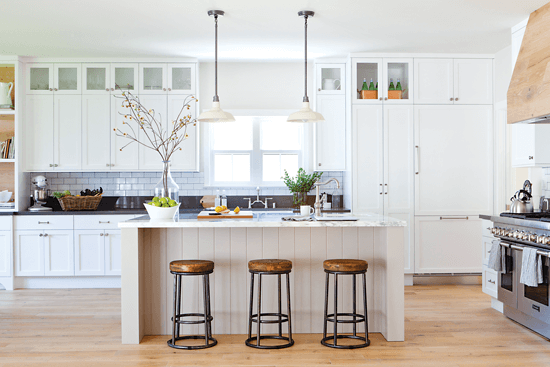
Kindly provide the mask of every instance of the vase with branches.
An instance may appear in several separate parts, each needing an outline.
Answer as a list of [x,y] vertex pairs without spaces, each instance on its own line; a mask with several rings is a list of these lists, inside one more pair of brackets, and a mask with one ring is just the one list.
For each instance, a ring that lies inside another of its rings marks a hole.
[[323,172],[315,172],[311,174],[307,174],[307,173],[303,168],[299,168],[296,177],[290,177],[286,169],[284,171],[284,175],[282,178],[285,184],[293,195],[293,203],[295,207],[299,207],[301,205],[307,205],[307,196],[308,192],[312,189],[316,181],[322,176]]
[[123,113],[118,113],[124,117],[121,127],[117,127],[113,129],[116,135],[130,141],[120,148],[121,151],[133,143],[141,145],[158,153],[163,163],[162,178],[155,187],[155,197],[168,197],[179,203],[179,187],[172,178],[170,171],[170,160],[175,152],[183,149],[179,146],[188,138],[187,127],[196,126],[196,120],[189,112],[191,104],[199,101],[193,96],[188,96],[184,101],[181,109],[175,119],[168,122],[165,115],[163,124],[163,116],[153,109],[149,109],[141,103],[139,97],[134,95],[128,90],[123,91],[118,85],[117,89],[121,91],[121,96],[115,96],[121,99],[122,107],[127,110]]

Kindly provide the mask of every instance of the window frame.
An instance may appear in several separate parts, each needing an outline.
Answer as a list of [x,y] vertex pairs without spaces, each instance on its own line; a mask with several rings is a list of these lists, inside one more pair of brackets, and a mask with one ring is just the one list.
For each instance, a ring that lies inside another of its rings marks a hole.
[[[253,126],[253,145],[252,150],[214,150],[212,144],[213,135],[211,129],[216,123],[204,124],[204,148],[203,152],[204,156],[205,188],[209,187],[234,189],[243,188],[267,187],[282,188],[286,187],[283,181],[263,181],[262,160],[263,160],[262,153],[271,154],[298,154],[298,166],[309,170],[312,158],[311,149],[312,129],[309,124],[302,124],[301,142],[302,150],[261,150],[261,125],[258,129]],[[214,181],[214,155],[219,153],[236,154],[250,154],[250,181]],[[236,116],[266,117],[275,116],[282,116],[286,117],[296,111],[288,110],[226,110]]]

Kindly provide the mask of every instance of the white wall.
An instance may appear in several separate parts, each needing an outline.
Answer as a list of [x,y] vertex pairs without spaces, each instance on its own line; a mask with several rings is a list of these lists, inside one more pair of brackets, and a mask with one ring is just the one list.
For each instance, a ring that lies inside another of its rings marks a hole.
[[494,99],[495,103],[500,102],[507,99],[507,92],[510,82],[512,74],[512,51],[511,45],[496,53],[494,61],[495,65],[495,78],[494,89],[495,87]]
[[[240,109],[284,109],[297,110],[301,107],[304,85],[304,62],[224,62],[218,64],[218,93],[220,100],[221,108],[225,110]],[[214,63],[200,63],[199,70],[200,89],[199,98],[202,110],[210,109],[211,104],[214,93]],[[308,94],[312,101],[313,89],[313,62],[308,62]]]

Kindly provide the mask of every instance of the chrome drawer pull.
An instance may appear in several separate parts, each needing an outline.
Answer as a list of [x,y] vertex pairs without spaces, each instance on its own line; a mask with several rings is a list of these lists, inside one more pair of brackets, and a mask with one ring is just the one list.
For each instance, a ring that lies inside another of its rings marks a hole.
[[442,217],[441,215],[440,220],[457,220],[459,219],[464,220],[468,220],[469,218],[468,216],[462,217]]
[[48,224],[51,222],[48,221],[44,222],[38,221],[38,224]]
[[110,224],[110,221],[99,221],[99,224]]
[[492,284],[496,284],[496,282],[491,280],[488,280],[488,282]]

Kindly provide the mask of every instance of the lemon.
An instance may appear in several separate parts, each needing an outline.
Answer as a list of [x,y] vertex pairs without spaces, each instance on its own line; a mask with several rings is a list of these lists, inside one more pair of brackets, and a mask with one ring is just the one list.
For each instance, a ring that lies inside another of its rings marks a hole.
[[234,210],[234,213],[237,214],[240,212],[240,208],[238,207],[237,206]]
[[215,209],[216,212],[219,213],[223,211],[223,207],[221,206],[217,206]]

